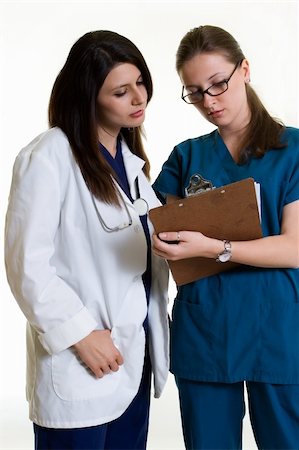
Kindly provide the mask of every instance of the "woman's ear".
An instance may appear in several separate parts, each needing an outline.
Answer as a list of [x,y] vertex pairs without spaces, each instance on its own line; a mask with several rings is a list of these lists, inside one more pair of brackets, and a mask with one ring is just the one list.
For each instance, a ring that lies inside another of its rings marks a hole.
[[250,70],[249,63],[247,59],[243,59],[242,64],[241,62],[241,67],[243,71],[244,76],[244,80],[246,84],[250,82]]

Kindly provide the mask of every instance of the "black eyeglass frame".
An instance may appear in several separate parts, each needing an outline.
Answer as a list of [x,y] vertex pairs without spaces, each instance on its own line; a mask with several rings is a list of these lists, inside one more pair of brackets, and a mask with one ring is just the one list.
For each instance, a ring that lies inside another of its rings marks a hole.
[[[192,93],[186,94],[184,96],[184,92],[185,86],[182,87],[181,99],[186,103],[189,104],[196,104],[201,102],[204,98],[204,94],[208,94],[209,96],[214,97],[221,95],[228,90],[228,83],[232,77],[236,70],[241,64],[243,60],[239,60],[241,61],[238,61],[233,70],[231,74],[228,78],[221,81],[213,84],[203,91],[200,89]],[[213,94],[208,91],[213,87],[224,83],[226,84],[226,88],[221,92],[217,94]],[[191,95],[195,95],[200,93],[202,96],[202,98],[198,100],[193,102],[187,101],[187,98]]]

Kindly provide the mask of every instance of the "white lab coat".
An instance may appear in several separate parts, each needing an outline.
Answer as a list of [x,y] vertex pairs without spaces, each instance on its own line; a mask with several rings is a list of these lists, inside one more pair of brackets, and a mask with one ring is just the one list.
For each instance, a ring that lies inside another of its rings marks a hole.
[[[86,427],[108,422],[120,416],[128,406],[136,394],[140,383],[144,358],[145,338],[143,323],[147,313],[147,303],[141,274],[146,270],[146,240],[139,217],[126,195],[121,192],[132,219],[132,225],[120,231],[109,233],[103,229],[96,214],[91,195],[75,162],[66,135],[58,128],[53,128],[40,135],[21,151],[15,162],[8,209],[6,219],[5,252],[7,276],[12,292],[28,321],[27,332],[27,396],[30,406],[30,419],[39,425],[52,428],[65,428]],[[152,255],[152,285],[148,312],[149,320],[149,345],[154,377],[155,397],[160,396],[168,374],[168,330],[167,297],[168,271],[164,260]],[[112,338],[125,360],[119,371],[97,380],[77,357],[71,346],[96,329],[111,329]],[[130,151],[123,141],[123,157],[133,198],[135,197],[134,182],[138,175],[140,196],[146,198],[150,208],[160,205],[142,170],[144,162]],[[98,209],[108,226],[114,226],[128,220],[124,207],[119,208],[96,201]]]

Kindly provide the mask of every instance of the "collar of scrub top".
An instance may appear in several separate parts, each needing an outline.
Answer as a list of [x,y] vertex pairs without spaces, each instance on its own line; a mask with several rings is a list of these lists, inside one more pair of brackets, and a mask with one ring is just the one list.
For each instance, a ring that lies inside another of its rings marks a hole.
[[[100,150],[106,160],[112,168],[117,176],[116,180],[119,185],[133,204],[134,200],[131,195],[129,184],[126,172],[122,152],[121,139],[119,135],[117,139],[116,154],[114,158],[103,144],[99,143]],[[139,191],[139,185],[137,190]],[[139,192],[137,192],[137,197],[138,195]],[[138,180],[138,178],[135,179]]]
[[117,176],[116,180],[122,189],[133,204],[134,207],[139,216],[143,216],[147,214],[149,208],[146,200],[141,197],[140,192],[138,177],[138,175],[135,180],[135,185],[136,197],[134,200],[130,192],[130,188],[124,162],[122,149],[121,138],[119,135],[117,139],[116,154],[114,159],[108,150],[100,143],[100,148],[104,157],[113,169]]

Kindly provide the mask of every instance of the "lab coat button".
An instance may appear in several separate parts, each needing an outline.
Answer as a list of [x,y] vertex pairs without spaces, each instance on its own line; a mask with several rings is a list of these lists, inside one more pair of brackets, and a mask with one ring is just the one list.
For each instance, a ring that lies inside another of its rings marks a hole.
[[140,226],[139,225],[135,225],[134,228],[134,230],[137,234],[140,230]]

